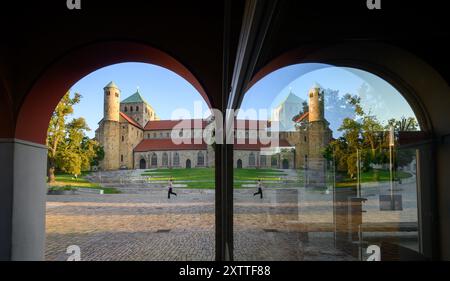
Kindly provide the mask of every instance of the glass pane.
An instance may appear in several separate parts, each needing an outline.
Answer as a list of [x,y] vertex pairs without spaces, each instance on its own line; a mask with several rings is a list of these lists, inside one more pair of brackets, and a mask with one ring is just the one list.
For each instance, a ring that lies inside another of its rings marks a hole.
[[[305,64],[285,68],[268,75],[247,92],[236,120],[249,125],[245,129],[249,134],[236,132],[236,142],[234,148],[234,258],[238,260],[406,260],[420,258],[416,172],[416,151],[412,149],[399,149],[397,136],[400,131],[421,130],[413,112],[400,93],[385,81],[374,75],[360,70],[315,64]],[[251,118],[252,106],[255,113],[268,108],[269,114],[257,116],[258,124],[267,124],[258,128],[258,134],[270,134],[272,138],[269,144],[252,140],[252,121],[242,122]],[[315,83],[319,79],[325,86]]]

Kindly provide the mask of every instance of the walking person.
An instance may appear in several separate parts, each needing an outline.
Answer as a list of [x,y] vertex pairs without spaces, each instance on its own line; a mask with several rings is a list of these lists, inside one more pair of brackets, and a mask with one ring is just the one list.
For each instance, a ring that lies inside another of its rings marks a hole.
[[259,194],[261,199],[263,199],[262,183],[261,180],[262,179],[258,179],[257,183],[258,191],[252,195],[254,196]]
[[171,176],[168,183],[168,199],[170,199],[170,195],[172,194],[176,196],[178,195],[174,192],[173,191],[173,180]]

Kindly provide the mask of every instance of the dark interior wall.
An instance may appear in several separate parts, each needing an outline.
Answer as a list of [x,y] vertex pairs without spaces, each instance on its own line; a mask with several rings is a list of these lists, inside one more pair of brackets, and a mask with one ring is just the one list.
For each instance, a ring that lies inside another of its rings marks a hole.
[[[241,22],[243,1],[233,1],[231,6],[230,33],[226,43],[228,49],[224,50],[224,1],[197,0],[193,1],[148,1],[128,0],[125,6],[122,1],[98,0],[94,1],[83,1],[82,11],[68,11],[64,1],[33,1],[2,4],[0,11],[0,25],[2,29],[0,48],[0,138],[14,138],[16,129],[16,122],[27,95],[50,68],[79,50],[102,42],[121,41],[142,43],[162,51],[177,60],[193,74],[210,97],[212,106],[221,108],[223,104],[223,91],[229,92],[223,80],[223,61],[231,63],[226,70],[231,77]],[[441,141],[442,137],[450,133],[450,118],[448,112],[450,105],[449,83],[450,79],[450,50],[447,9],[440,7],[437,1],[429,0],[426,5],[415,5],[406,0],[383,1],[383,11],[368,11],[364,6],[366,1],[290,1],[280,0],[257,62],[255,75],[275,59],[289,51],[296,49],[304,50],[304,57],[320,59],[326,54],[331,57],[339,55],[350,63],[354,63],[392,79],[418,100],[429,123],[428,129],[436,136],[436,186],[429,187],[436,189],[439,205],[433,207],[439,209],[441,257],[450,260],[450,206],[450,180],[447,176],[450,156],[448,142]],[[336,46],[348,46],[346,50],[337,51]],[[103,55],[114,55],[111,50],[105,49]],[[35,108],[34,116],[39,116],[40,108]],[[230,55],[224,61],[224,51]]]
[[221,101],[222,54],[223,5],[222,1],[141,1],[131,0],[125,5],[110,1],[83,1],[82,11],[69,11],[65,6],[65,1],[43,1],[39,3],[31,0],[29,5],[13,4],[5,5],[1,10],[1,24],[8,27],[3,34],[0,58],[3,65],[10,74],[6,82],[13,93],[13,104],[16,117],[26,94],[49,67],[78,49],[100,42],[115,40],[137,42],[149,45],[165,52],[180,62],[190,70],[211,97],[211,101],[214,105]]

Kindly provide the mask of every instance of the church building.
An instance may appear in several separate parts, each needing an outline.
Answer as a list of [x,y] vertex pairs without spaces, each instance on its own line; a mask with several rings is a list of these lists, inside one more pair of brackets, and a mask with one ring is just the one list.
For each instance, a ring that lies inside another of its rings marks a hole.
[[[160,120],[154,109],[141,95],[139,91],[121,101],[121,91],[114,82],[110,82],[104,89],[104,115],[94,136],[104,148],[105,156],[98,169],[104,170],[164,168],[191,168],[214,167],[214,150],[212,145],[207,144],[203,138],[203,130],[211,130],[214,123],[211,118],[202,120],[195,119],[178,121],[174,120]],[[258,139],[258,130],[270,131],[271,121],[245,120],[235,120],[234,168],[267,168],[292,169],[306,166],[305,157],[315,158],[320,157],[319,150],[327,144],[331,137],[331,132],[328,128],[328,124],[323,117],[323,101],[320,97],[320,89],[315,89],[310,99],[311,116],[307,127],[299,127],[294,131],[287,131],[269,132],[279,134],[278,144],[275,149],[268,144],[261,143]],[[290,97],[288,101],[297,101],[296,114],[302,107],[300,98]],[[177,135],[173,135],[177,126],[181,123],[190,124],[189,128],[176,131]],[[310,140],[316,141],[320,139],[313,147],[308,144]],[[295,112],[294,104],[290,104],[289,112]],[[281,110],[285,116],[284,108],[280,107]]]

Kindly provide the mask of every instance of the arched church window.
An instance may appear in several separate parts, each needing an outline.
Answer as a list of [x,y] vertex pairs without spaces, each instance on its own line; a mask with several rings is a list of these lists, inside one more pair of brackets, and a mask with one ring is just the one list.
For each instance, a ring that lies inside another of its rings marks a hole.
[[124,136],[122,136],[122,142],[124,142]]
[[133,112],[133,108],[134,107],[130,106],[130,112]]
[[124,107],[124,112],[127,112],[128,110],[127,106]]
[[139,106],[136,106],[136,112],[140,111],[139,110]]
[[277,158],[274,154],[274,156],[272,156],[271,161],[271,165],[272,167],[276,167],[278,164]]
[[180,160],[178,151],[177,153],[176,151],[173,157],[173,165],[175,166],[179,166],[180,164]]
[[264,155],[260,155],[260,165],[261,167],[265,167],[266,165],[266,156]]
[[157,157],[156,153],[152,153],[151,160],[151,166],[152,166],[156,167],[157,165]]
[[119,95],[118,92],[117,94],[116,92],[115,95],[118,99]]
[[166,152],[164,152],[162,156],[162,165],[164,166],[168,166],[168,156]]
[[204,156],[202,152],[203,151],[199,151],[198,153],[197,160],[197,165],[199,166],[203,166],[204,164]]
[[255,166],[255,155],[252,151],[249,155],[249,166]]

